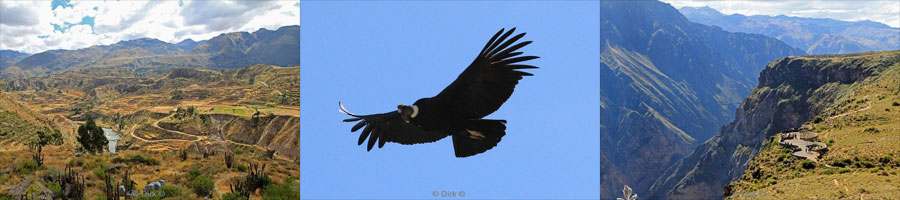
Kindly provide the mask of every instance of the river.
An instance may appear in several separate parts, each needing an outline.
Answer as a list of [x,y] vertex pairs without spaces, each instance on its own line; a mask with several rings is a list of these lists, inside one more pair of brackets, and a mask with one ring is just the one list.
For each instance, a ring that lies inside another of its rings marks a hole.
[[111,129],[107,128],[102,128],[103,132],[104,130],[104,135],[108,141],[108,148],[109,152],[114,153],[116,152],[116,147],[117,143],[121,138],[120,134],[119,134]]

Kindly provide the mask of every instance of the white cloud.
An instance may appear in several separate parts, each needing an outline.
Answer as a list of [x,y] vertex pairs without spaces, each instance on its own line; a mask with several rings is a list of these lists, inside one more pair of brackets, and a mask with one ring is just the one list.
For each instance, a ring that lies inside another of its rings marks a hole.
[[883,23],[889,26],[900,28],[900,1],[806,1],[720,1],[698,0],[661,0],[677,8],[681,8],[686,6],[695,7],[709,6],[725,14],[760,15],[768,15],[772,16],[781,15],[798,17],[821,18],[828,18],[846,21],[859,21],[868,20]]
[[[190,38],[196,41],[205,40],[223,33],[241,31],[253,32],[260,28],[273,29],[283,26],[299,24],[299,9],[296,5],[298,1],[185,1],[183,5],[176,1],[72,1],[71,6],[52,8],[49,1],[28,2],[22,1],[0,1],[0,49],[9,49],[31,53],[37,53],[54,49],[78,49],[98,45],[108,45],[121,41],[149,37],[172,43]],[[93,17],[94,26],[80,24],[85,17]],[[55,24],[65,31],[54,29]]]

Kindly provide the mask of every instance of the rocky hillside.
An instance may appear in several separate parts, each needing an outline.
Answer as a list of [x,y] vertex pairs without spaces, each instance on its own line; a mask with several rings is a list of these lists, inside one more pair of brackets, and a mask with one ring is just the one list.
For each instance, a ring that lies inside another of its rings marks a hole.
[[720,133],[697,148],[690,156],[686,157],[670,168],[656,181],[651,189],[650,198],[701,199],[722,198],[725,186],[743,175],[748,162],[759,153],[772,136],[781,131],[790,128],[796,128],[822,114],[837,115],[841,111],[829,108],[840,105],[855,94],[863,84],[883,74],[885,70],[897,68],[900,63],[900,51],[891,51],[833,56],[791,57],[778,59],[768,64],[760,74],[758,86],[748,98],[739,107],[733,121],[721,129]]
[[69,133],[74,126],[67,124],[66,120],[58,116],[54,117],[49,117],[35,111],[17,102],[11,97],[0,91],[0,146],[11,147],[16,144],[21,145],[25,145],[37,140],[37,131],[41,131],[47,133],[54,131],[59,131],[64,136],[63,139],[70,143],[74,137]]
[[[900,96],[900,62],[895,62],[900,56],[900,52],[885,52],[892,55],[872,55],[856,62],[878,62],[882,60],[896,63],[863,80],[855,82],[835,91],[845,97],[836,99],[816,117],[806,122],[804,127],[810,127],[818,136],[815,140],[823,142],[828,148],[824,155],[810,159],[805,159],[786,153],[792,150],[776,143],[782,136],[773,136],[760,153],[749,162],[742,176],[730,185],[725,195],[734,198],[754,196],[781,199],[895,199],[900,192],[900,185],[895,181],[900,179],[900,137]],[[834,60],[849,59],[855,56],[829,56],[817,58]]]
[[691,21],[707,25],[717,26],[727,31],[761,34],[778,39],[803,50],[810,54],[832,54],[884,50],[895,50],[900,49],[900,28],[894,28],[878,22],[866,21],[852,22],[829,19],[790,17],[782,15],[776,16],[767,16],[761,15],[747,16],[739,14],[725,15],[709,7],[684,7],[679,10]]
[[299,157],[299,138],[300,118],[293,116],[260,116],[256,118],[252,117],[242,117],[234,115],[222,114],[203,114],[203,117],[198,117],[193,120],[184,120],[176,122],[171,122],[159,123],[159,126],[167,129],[180,131],[194,135],[217,135],[239,144],[252,145],[258,145],[267,150],[275,150],[277,154],[289,157],[294,159]]
[[[802,55],[801,51],[775,39],[759,35],[727,32],[720,29],[690,22],[669,4],[653,1],[602,1],[601,5],[601,64],[600,68],[601,92],[601,132],[603,140],[603,155],[611,166],[601,166],[605,171],[601,185],[608,186],[602,191],[620,191],[623,184],[629,185],[639,194],[645,194],[656,179],[670,165],[690,153],[693,147],[714,135],[733,115],[733,111],[742,99],[749,94],[761,69],[771,60],[790,55]],[[620,192],[601,192],[603,198],[614,198]]]

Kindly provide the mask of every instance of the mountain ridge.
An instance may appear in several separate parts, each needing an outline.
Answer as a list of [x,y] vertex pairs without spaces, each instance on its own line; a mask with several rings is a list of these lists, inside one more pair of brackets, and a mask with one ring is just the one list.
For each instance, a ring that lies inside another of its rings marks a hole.
[[[267,64],[281,66],[294,66],[299,65],[299,25],[281,27],[275,30],[260,29],[253,33],[243,32],[224,33],[205,41],[196,42],[188,39],[175,44],[165,42],[152,38],[145,38],[123,41],[108,45],[97,45],[86,48],[74,50],[50,50],[35,54],[7,64],[0,71],[0,77],[29,77],[45,75],[58,71],[73,70],[105,66],[109,67],[126,66],[135,68],[150,67],[183,67],[217,69],[234,69],[248,65],[261,64]],[[4,59],[0,64],[10,62],[11,59]]]
[[761,34],[781,40],[795,47],[802,49],[809,54],[833,54],[900,49],[900,28],[894,28],[882,23],[867,21],[858,21],[854,22],[823,18],[815,18],[793,17],[782,15],[775,16],[759,15],[746,16],[739,14],[726,15],[710,7],[682,7],[679,11],[692,21],[707,25],[712,25],[720,27],[724,30],[735,32],[743,32]]

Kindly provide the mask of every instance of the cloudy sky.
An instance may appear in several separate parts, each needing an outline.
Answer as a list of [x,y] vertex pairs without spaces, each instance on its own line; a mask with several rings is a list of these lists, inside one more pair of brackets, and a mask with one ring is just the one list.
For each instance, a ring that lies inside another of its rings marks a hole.
[[299,1],[153,1],[149,2],[137,1],[36,1],[5,1],[0,1],[0,49],[10,49],[33,54],[52,49],[78,49],[98,45],[108,45],[121,41],[149,37],[172,43],[176,43],[189,38],[196,41],[209,39],[222,33],[242,31],[255,31],[261,28],[274,30],[281,26],[298,25],[300,21]]
[[900,1],[893,0],[889,1],[837,1],[833,0],[803,1],[765,1],[761,0],[749,1],[727,1],[705,0],[661,0],[677,8],[681,8],[685,6],[696,7],[708,6],[715,9],[724,14],[732,14],[737,13],[745,15],[768,15],[772,16],[781,15],[800,17],[823,18],[829,18],[846,21],[857,21],[868,20],[883,23],[893,27],[900,27]]

